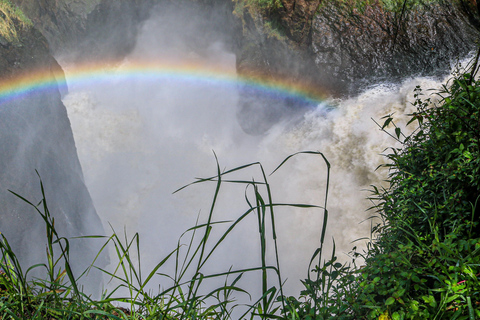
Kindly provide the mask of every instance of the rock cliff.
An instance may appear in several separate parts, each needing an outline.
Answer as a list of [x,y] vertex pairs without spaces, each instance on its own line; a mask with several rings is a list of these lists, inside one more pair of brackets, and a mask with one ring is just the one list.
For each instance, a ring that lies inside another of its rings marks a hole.
[[[319,92],[325,91],[338,97],[355,94],[372,84],[384,81],[397,82],[408,76],[439,76],[449,71],[451,64],[475,49],[480,34],[477,11],[473,2],[451,0],[406,2],[398,1],[328,0],[298,0],[244,1],[236,0],[234,14],[243,22],[241,44],[237,49],[237,70],[240,75],[250,76],[260,73],[262,77],[280,79],[292,85],[308,87]],[[260,101],[254,97],[243,95],[240,102],[239,120],[246,132],[262,133],[282,117],[293,117],[296,109],[303,108],[294,102]],[[273,107],[265,108],[265,104]]]
[[86,59],[121,58],[133,48],[139,23],[147,18],[152,6],[164,3],[189,2],[213,8],[221,7],[231,40],[231,48],[237,55],[237,67],[239,74],[248,76],[254,72],[273,77],[282,77],[293,83],[304,82],[309,86],[323,88],[335,94],[349,94],[368,84],[370,78],[394,80],[413,74],[435,75],[440,70],[446,71],[451,60],[463,56],[474,48],[480,26],[474,0],[407,1],[404,8],[403,1],[363,0],[269,0],[265,1],[245,0],[179,0],[43,0],[39,1],[13,0],[27,15],[47,39],[53,51],[57,54],[64,52],[75,52],[75,58]]
[[324,86],[330,91],[343,94],[354,92],[363,86],[375,81],[384,80],[394,81],[406,76],[421,74],[432,75],[445,72],[450,66],[450,61],[462,57],[475,48],[475,43],[479,36],[478,17],[471,2],[455,1],[406,2],[407,6],[403,7],[403,1],[392,2],[374,1],[359,1],[281,0],[279,5],[265,8],[260,8],[237,1],[237,13],[244,23],[244,36],[247,40],[239,53],[238,70],[242,73],[254,69],[262,69],[280,75],[289,75],[293,82],[300,78],[315,85]]
[[406,76],[419,75],[443,75],[450,67],[451,62],[465,57],[470,51],[475,49],[479,31],[469,20],[470,15],[462,8],[459,2],[451,1],[439,1],[428,4],[406,7],[404,11],[399,7],[390,8],[386,5],[379,2],[374,2],[363,7],[348,7],[340,1],[331,1],[322,5],[312,21],[311,44],[316,66],[321,70],[326,70],[335,77],[343,79],[352,87],[359,84],[368,84],[372,81],[386,80],[391,82],[400,80]]
[[12,0],[31,20],[36,27],[48,41],[52,52],[57,56],[68,54],[73,54],[69,59],[98,59],[115,56],[120,57],[125,55],[132,47],[134,43],[138,24],[148,16],[149,10],[157,0],[42,0],[38,1],[22,0]]
[[87,27],[87,17],[99,4],[101,0],[84,0],[80,1],[74,0],[41,0],[37,1],[25,0],[12,0],[25,14],[32,21],[34,25],[44,36],[49,42],[51,49],[55,51],[74,45],[80,41]]
[[[48,205],[60,235],[70,237],[104,233],[83,179],[82,171],[77,155],[69,120],[58,87],[51,90],[37,92],[33,90],[10,99],[3,94],[0,105],[0,201],[2,205],[2,216],[0,220],[0,232],[6,236],[24,267],[45,262],[45,226],[39,214],[29,205],[8,191],[14,191],[36,205],[42,198],[39,178],[35,171],[37,170],[43,182]],[[0,73],[1,85],[10,84],[16,79],[37,70],[48,77],[54,74],[61,74],[61,68],[52,56],[46,39],[32,26],[12,14],[9,18],[9,29],[14,36],[2,39],[0,47]],[[87,246],[83,240],[71,240],[70,244],[76,272],[87,267],[98,252],[90,240]],[[60,75],[58,82],[64,81]]]

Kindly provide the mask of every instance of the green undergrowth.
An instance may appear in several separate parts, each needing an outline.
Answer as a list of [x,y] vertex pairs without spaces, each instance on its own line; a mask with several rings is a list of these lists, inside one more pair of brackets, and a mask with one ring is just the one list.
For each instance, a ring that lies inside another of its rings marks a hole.
[[368,319],[375,319],[384,313],[395,319],[480,319],[480,225],[479,221],[480,175],[480,82],[474,78],[477,71],[478,56],[476,61],[463,72],[457,73],[443,88],[434,94],[441,99],[437,104],[425,97],[420,87],[416,88],[414,105],[418,109],[411,117],[409,124],[417,126],[412,134],[404,135],[402,129],[394,124],[391,116],[386,116],[381,129],[393,126],[393,132],[389,133],[403,147],[390,149],[388,156],[390,173],[389,180],[390,186],[386,189],[376,188],[372,189],[372,199],[375,203],[374,208],[385,223],[374,228],[378,238],[371,245],[367,254],[366,265],[361,271],[359,294],[361,304],[367,306]]
[[19,42],[18,33],[18,28],[25,28],[32,25],[32,23],[17,6],[13,4],[8,0],[0,0],[0,36],[9,42]]
[[[49,210],[41,179],[40,184],[43,197],[37,205],[18,194],[14,194],[30,205],[34,211],[42,217],[45,224],[46,248],[45,261],[25,269],[20,264],[7,239],[2,234],[0,244],[1,257],[0,264],[0,319],[254,319],[265,319],[276,318],[280,309],[286,307],[283,297],[283,280],[280,270],[275,223],[277,207],[289,207],[319,210],[325,217],[321,233],[323,243],[328,213],[324,206],[301,204],[277,203],[272,201],[272,193],[263,166],[259,163],[253,163],[222,172],[217,161],[217,174],[208,178],[195,180],[192,184],[215,184],[215,189],[207,219],[188,229],[181,236],[176,247],[164,257],[159,257],[159,263],[146,273],[141,267],[140,246],[140,237],[137,233],[131,238],[114,233],[109,237],[92,236],[86,238],[104,238],[105,243],[95,260],[101,256],[102,252],[111,248],[115,254],[111,258],[117,261],[114,270],[96,267],[95,262],[79,276],[72,272],[70,253],[70,240],[59,236],[55,227],[55,219]],[[233,266],[223,272],[211,274],[204,272],[205,267],[232,232],[250,216],[256,216],[261,262],[258,266],[244,269],[237,269]],[[244,196],[249,208],[232,221],[219,221],[214,219],[221,189],[226,185],[244,185]],[[79,279],[87,276],[92,268],[100,270],[105,276],[119,285],[95,300],[80,290]],[[252,296],[242,285],[242,277],[252,273],[257,274],[260,279],[261,292],[259,296]],[[261,178],[256,180],[232,180],[231,176],[253,168]],[[297,157],[302,154],[317,155],[326,165],[328,186],[329,164],[320,152],[301,152],[285,159],[274,172],[293,156]],[[45,279],[32,278],[28,275],[39,268],[46,274]],[[163,269],[170,262],[176,266],[173,274],[165,274]],[[274,252],[274,261],[267,259],[267,251]],[[248,298],[249,303],[237,302],[238,297]],[[219,233],[214,231],[219,227],[227,228]],[[158,292],[152,292],[152,287],[160,288]],[[315,252],[314,258],[319,258],[319,252]],[[219,279],[223,284],[218,286]]]
[[[458,73],[441,89],[432,93],[441,100],[434,103],[418,86],[415,90],[415,102],[416,112],[410,115],[409,126],[415,126],[413,132],[407,135],[394,123],[392,114],[385,116],[379,128],[391,137],[401,147],[391,147],[386,154],[388,162],[385,166],[390,170],[388,188],[372,187],[372,210],[383,222],[372,228],[373,237],[363,252],[352,251],[352,261],[347,264],[338,263],[334,254],[312,270],[320,274],[317,281],[306,280],[300,297],[288,297],[282,314],[285,319],[376,319],[381,320],[422,319],[463,319],[472,320],[480,318],[480,172],[480,81],[476,80],[479,54],[464,71]],[[355,262],[359,257],[366,262],[359,267]]]

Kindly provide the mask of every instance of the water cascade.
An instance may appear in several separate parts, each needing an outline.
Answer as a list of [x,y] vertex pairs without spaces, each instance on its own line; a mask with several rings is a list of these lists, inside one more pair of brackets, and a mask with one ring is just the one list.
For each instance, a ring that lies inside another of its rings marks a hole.
[[[371,205],[366,199],[370,184],[380,185],[387,172],[374,169],[385,160],[380,154],[395,142],[379,130],[373,120],[392,113],[398,116],[398,124],[402,126],[402,115],[412,113],[413,90],[417,84],[427,88],[437,87],[442,82],[427,78],[406,79],[401,85],[381,84],[370,87],[356,97],[339,100],[327,97],[280,118],[263,134],[251,135],[244,132],[238,121],[239,97],[247,87],[258,95],[274,95],[291,98],[292,94],[280,86],[270,87],[264,83],[245,83],[235,75],[236,56],[227,50],[221,41],[202,38],[199,22],[192,18],[163,13],[159,9],[141,27],[134,50],[123,61],[100,61],[87,65],[63,65],[70,93],[64,97],[86,183],[107,233],[113,228],[117,233],[140,234],[143,267],[147,270],[165,256],[175,245],[180,234],[208,213],[215,185],[207,183],[187,188],[178,193],[171,193],[199,177],[208,177],[216,174],[215,153],[223,170],[258,161],[270,172],[288,155],[304,150],[322,151],[332,166],[328,209],[330,213],[327,237],[330,248],[334,237],[339,257],[344,259],[353,246],[363,247],[364,242],[352,243],[356,239],[369,237],[371,212],[364,211]],[[308,262],[318,244],[323,216],[322,210],[290,209],[277,210],[280,257],[288,294],[296,294],[301,289],[299,280],[306,277]],[[305,155],[294,158],[269,178],[275,202],[322,205],[326,182],[326,167],[319,157]],[[208,267],[211,272],[226,270],[232,265],[238,268],[257,266],[259,262],[256,222],[253,216],[237,228]],[[230,186],[221,193],[215,216],[219,220],[234,219],[248,209],[244,196],[245,189]],[[244,171],[242,178],[247,180],[260,179],[260,170]],[[91,75],[87,80],[82,78],[82,73]],[[308,99],[297,93],[296,99]],[[275,108],[272,104],[263,108]]]

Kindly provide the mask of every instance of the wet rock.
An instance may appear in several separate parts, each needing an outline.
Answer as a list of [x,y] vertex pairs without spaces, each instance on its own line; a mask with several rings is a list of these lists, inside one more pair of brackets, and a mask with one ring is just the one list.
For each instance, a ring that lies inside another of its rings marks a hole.
[[2,36],[0,34],[0,45],[3,47],[8,47],[10,43],[9,42],[9,41]]
[[76,56],[72,58],[79,60],[111,60],[120,59],[127,55],[134,47],[138,30],[140,23],[146,19],[149,15],[150,10],[154,4],[155,0],[100,0],[98,5],[88,14],[85,20],[85,31],[82,36],[81,40],[72,51]]
[[[6,237],[23,266],[26,268],[34,264],[45,262],[45,224],[34,208],[8,191],[12,190],[36,205],[42,198],[38,173],[43,181],[48,206],[60,236],[71,237],[95,234],[103,234],[103,228],[84,183],[82,171],[77,155],[69,120],[57,87],[54,86],[47,90],[22,92],[13,99],[3,96],[0,105],[0,201],[2,205],[2,215],[0,221],[0,232]],[[22,27],[17,24],[18,43],[5,47],[0,45],[0,78],[2,82],[8,84],[25,74],[40,70],[43,76],[51,76],[55,73],[59,77],[57,81],[62,81],[61,68],[51,55],[46,39],[34,27]],[[70,240],[72,263],[77,276],[92,262],[99,248],[92,240]]]
[[[296,87],[307,88],[316,96],[320,96],[325,92],[334,92],[337,88],[342,87],[341,80],[333,78],[328,72],[319,68],[315,62],[314,52],[306,39],[310,39],[309,31],[306,27],[297,32],[284,27],[282,23],[304,26],[305,19],[301,21],[296,18],[296,10],[292,6],[283,11],[280,15],[275,12],[270,13],[270,21],[265,15],[248,8],[242,11],[238,17],[243,23],[242,36],[240,44],[236,50],[237,62],[237,72],[241,77],[252,78],[264,83],[279,81],[287,87]],[[251,93],[241,92],[237,116],[240,124],[245,132],[252,134],[263,134],[277,122],[293,119],[307,108],[312,108],[311,104],[299,100],[293,101],[282,100],[277,97],[256,96]],[[293,16],[289,17],[286,12],[291,12]],[[295,40],[301,41],[298,44]]]
[[309,46],[311,41],[311,36],[312,20],[322,0],[298,0],[292,1],[286,0],[282,0],[277,13],[280,17],[282,24],[285,28],[287,36],[296,43],[302,46]]
[[107,55],[124,56],[134,45],[137,27],[148,15],[149,9],[157,2],[153,0],[41,0],[37,1],[23,0],[12,0],[31,19],[35,26],[49,42],[51,50],[56,56],[70,55],[73,51],[76,54],[66,57],[66,59],[85,59],[95,56],[101,58]]
[[89,13],[99,4],[100,0],[41,0],[37,1],[25,0],[12,0],[29,18],[35,26],[44,36],[48,41],[53,52],[68,49],[72,46],[76,45],[80,40],[86,28],[86,20]]
[[336,2],[328,2],[323,5],[313,20],[312,45],[315,55],[315,62],[322,70],[326,70],[336,77],[344,79],[354,88],[361,84],[366,84],[370,81],[395,81],[407,76],[420,75],[440,75],[450,68],[451,60],[462,58],[471,50],[475,49],[475,42],[479,36],[478,30],[470,23],[467,15],[451,2],[445,2],[412,8],[405,11],[403,15],[399,12],[388,11],[377,2],[362,8],[348,8]]
[[251,6],[240,11],[243,25],[243,45],[238,54],[239,59],[238,70],[242,75],[247,69],[255,68],[268,71],[276,76],[288,75],[292,79],[301,79],[309,85],[325,88],[335,95],[352,94],[376,81],[397,81],[407,76],[420,75],[439,75],[445,73],[450,67],[452,61],[463,57],[474,48],[479,37],[479,21],[476,7],[472,1],[439,1],[426,5],[408,6],[403,14],[401,8],[389,8],[380,2],[339,1],[289,0],[282,0],[282,7],[265,10],[252,10]]

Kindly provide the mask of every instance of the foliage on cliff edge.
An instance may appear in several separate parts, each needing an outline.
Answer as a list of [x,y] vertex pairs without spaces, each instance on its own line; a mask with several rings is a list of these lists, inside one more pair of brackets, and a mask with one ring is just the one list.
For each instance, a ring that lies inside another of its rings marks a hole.
[[[386,224],[377,227],[378,240],[371,245],[366,261],[367,265],[361,272],[360,295],[361,301],[370,311],[370,318],[376,318],[386,311],[394,319],[474,319],[480,317],[480,240],[479,207],[480,187],[479,183],[480,157],[480,83],[469,73],[459,73],[437,93],[442,98],[437,105],[432,104],[430,99],[422,99],[422,91],[418,86],[415,93],[417,112],[412,115],[410,123],[418,123],[417,129],[410,136],[403,136],[401,128],[395,127],[393,136],[403,144],[403,148],[392,148],[388,158],[390,162],[390,188],[381,190],[374,188],[373,197],[378,202],[376,208]],[[388,115],[381,129],[392,123],[392,118]],[[476,62],[472,72],[476,74]]]
[[[391,115],[386,116],[380,128],[401,144],[402,148],[391,148],[388,156],[390,173],[389,180],[390,188],[383,189],[373,186],[372,194],[373,208],[382,219],[382,223],[373,228],[375,239],[371,241],[365,254],[354,253],[354,257],[363,256],[367,265],[360,268],[350,265],[341,265],[332,258],[313,270],[320,275],[316,282],[304,281],[305,288],[299,300],[290,296],[283,316],[289,319],[377,319],[385,320],[414,319],[466,319],[471,320],[480,318],[480,202],[480,81],[475,80],[471,73],[459,73],[441,90],[434,94],[440,96],[440,102],[434,104],[429,97],[425,99],[421,89],[417,86],[415,93],[417,111],[411,115],[410,125],[418,125],[411,135],[404,135],[401,128],[396,126]],[[330,295],[330,299],[324,299],[319,292]],[[475,67],[468,68],[476,74],[477,68],[475,61]]]
[[17,28],[25,28],[32,25],[32,23],[23,13],[19,8],[14,5],[8,0],[0,0],[0,35],[5,41],[12,42],[18,42]]

